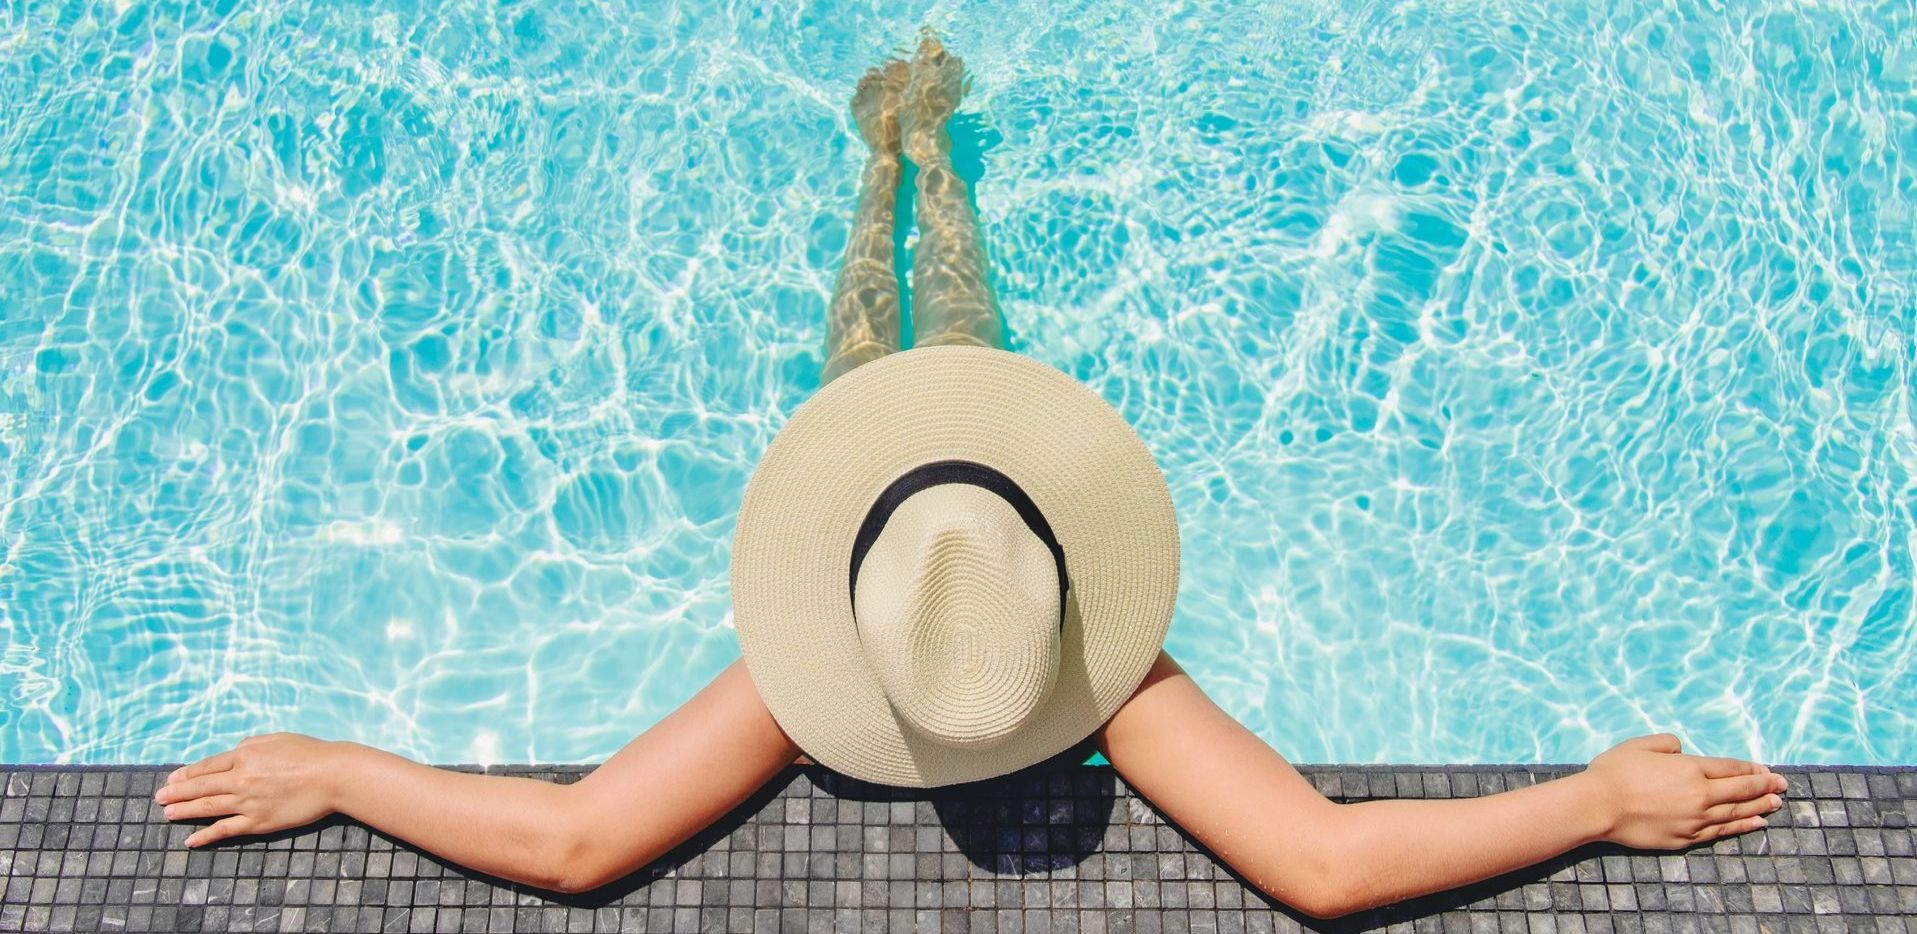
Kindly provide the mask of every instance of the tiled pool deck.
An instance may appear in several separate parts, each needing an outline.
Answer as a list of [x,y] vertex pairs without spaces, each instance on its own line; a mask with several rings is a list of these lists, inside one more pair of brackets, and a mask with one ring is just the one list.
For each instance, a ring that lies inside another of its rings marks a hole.
[[[1364,930],[1439,931],[1917,931],[1917,866],[1909,817],[1917,814],[1917,769],[1781,768],[1791,782],[1789,802],[1768,830],[1681,853],[1650,853],[1597,845],[1479,885],[1329,922],[1314,921],[1261,897],[1165,821],[1104,767],[1049,766],[954,791],[928,794],[852,782],[815,767],[791,768],[734,813],[654,866],[584,896],[547,893],[471,873],[336,816],[303,830],[189,852],[179,844],[201,822],[168,824],[149,798],[175,765],[130,767],[0,767],[6,794],[0,801],[0,930],[511,931],[1182,931]],[[1472,796],[1557,777],[1577,767],[1304,767],[1300,769],[1333,799]],[[507,767],[485,770],[572,782],[591,767]]]

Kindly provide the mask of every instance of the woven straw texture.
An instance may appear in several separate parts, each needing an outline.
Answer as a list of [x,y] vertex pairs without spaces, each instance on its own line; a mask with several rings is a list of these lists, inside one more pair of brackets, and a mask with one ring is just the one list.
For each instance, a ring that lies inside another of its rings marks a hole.
[[[811,759],[854,778],[906,787],[930,787],[989,778],[1045,760],[1086,737],[1113,714],[1142,680],[1163,643],[1178,589],[1178,533],[1169,491],[1154,459],[1121,415],[1090,389],[1042,362],[997,349],[935,345],[892,354],[836,378],[799,409],[771,443],[748,485],[736,528],[732,562],[734,618],[748,670],[774,718]],[[933,740],[906,726],[892,708],[861,647],[846,583],[853,541],[870,504],[892,480],[922,463],[948,459],[971,460],[999,470],[1020,485],[1044,513],[1064,550],[1071,583],[1055,684],[1043,707],[1015,732],[987,748],[957,747]]]

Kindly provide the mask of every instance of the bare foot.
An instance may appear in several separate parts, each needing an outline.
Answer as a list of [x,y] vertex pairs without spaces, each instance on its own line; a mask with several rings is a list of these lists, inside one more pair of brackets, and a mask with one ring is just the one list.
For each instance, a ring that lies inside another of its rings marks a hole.
[[899,154],[901,147],[900,113],[903,95],[910,75],[909,66],[903,61],[891,58],[881,66],[868,70],[858,84],[852,103],[854,117],[863,139],[875,153]]
[[966,90],[963,60],[947,52],[937,38],[927,35],[923,40],[912,64],[901,116],[906,155],[919,164],[949,158],[951,142],[945,125],[955,111]]

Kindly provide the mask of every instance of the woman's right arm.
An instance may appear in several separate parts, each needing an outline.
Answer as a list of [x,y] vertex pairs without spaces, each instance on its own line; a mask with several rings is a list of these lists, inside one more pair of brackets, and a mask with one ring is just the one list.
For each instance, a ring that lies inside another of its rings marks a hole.
[[1130,785],[1267,894],[1315,917],[1327,918],[1475,882],[1550,858],[1584,843],[1607,840],[1637,847],[1678,848],[1763,826],[1762,814],[1777,809],[1784,779],[1749,761],[1678,755],[1676,738],[1664,733],[1630,740],[1596,758],[1585,772],[1488,797],[1444,800],[1381,800],[1339,805],[1325,798],[1275,751],[1213,703],[1167,654],[1162,654],[1136,693],[1097,733],[1098,747]]

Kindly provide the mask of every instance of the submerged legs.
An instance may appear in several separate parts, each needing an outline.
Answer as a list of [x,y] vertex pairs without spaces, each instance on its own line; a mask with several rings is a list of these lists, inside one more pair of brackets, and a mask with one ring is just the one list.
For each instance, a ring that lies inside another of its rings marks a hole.
[[920,232],[912,267],[914,345],[965,344],[1002,347],[1003,331],[997,304],[986,278],[983,242],[967,184],[953,171],[948,123],[965,91],[963,62],[928,36],[910,66],[894,59],[868,72],[859,83],[852,105],[858,127],[871,152],[862,177],[854,225],[827,315],[827,360],[822,373],[822,384],[863,363],[899,349],[901,342],[899,283],[892,261],[896,206],[902,151],[918,168],[915,210]]
[[828,312],[827,333],[827,358],[822,374],[822,384],[857,365],[899,349],[901,329],[898,280],[893,265],[895,198],[900,176],[900,104],[908,76],[908,65],[895,59],[868,72],[859,84],[852,104],[855,118],[871,153],[862,177],[853,228]]
[[944,50],[938,39],[925,38],[912,65],[901,118],[905,153],[919,169],[915,212],[920,231],[912,267],[914,346],[957,343],[996,347],[1002,344],[1002,328],[996,301],[986,280],[983,242],[967,185],[952,169],[950,136],[945,126],[965,92],[964,62]]

